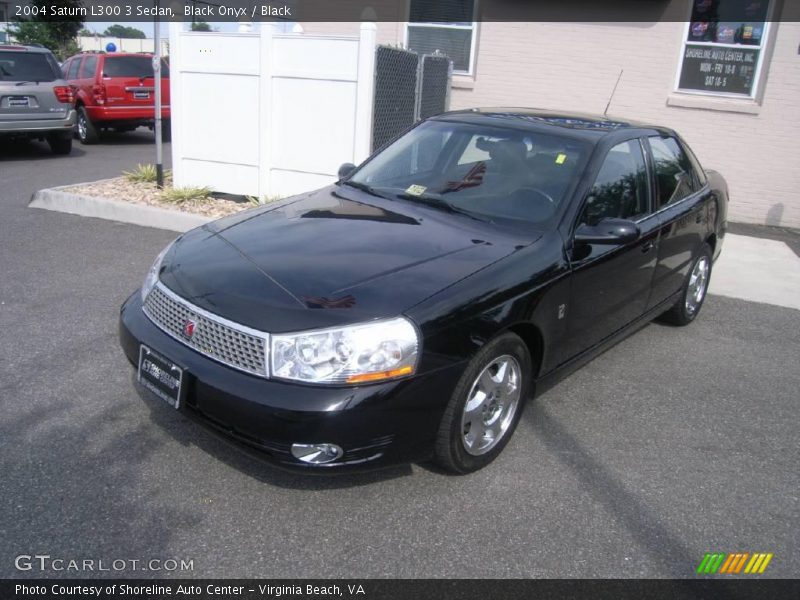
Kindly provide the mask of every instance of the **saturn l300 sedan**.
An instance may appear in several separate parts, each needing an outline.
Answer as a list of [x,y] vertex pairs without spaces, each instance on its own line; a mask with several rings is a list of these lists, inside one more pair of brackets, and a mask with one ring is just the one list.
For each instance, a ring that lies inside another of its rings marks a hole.
[[657,317],[679,326],[693,322],[702,308],[714,259],[719,256],[726,227],[727,187],[719,173],[704,170],[685,142],[671,129],[609,118],[516,109],[484,109],[448,113],[424,121],[357,167],[343,164],[336,184],[210,223],[180,236],[158,255],[143,284],[121,307],[120,344],[137,370],[139,383],[174,407],[254,449],[281,466],[329,472],[432,459],[447,470],[466,474],[486,466],[498,456],[514,432],[524,406],[549,386],[646,321]]

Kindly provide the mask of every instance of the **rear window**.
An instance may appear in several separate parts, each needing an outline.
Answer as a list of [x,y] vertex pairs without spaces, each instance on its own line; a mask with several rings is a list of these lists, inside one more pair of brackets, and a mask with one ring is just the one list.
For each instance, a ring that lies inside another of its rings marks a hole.
[[62,77],[60,69],[55,61],[49,54],[19,51],[21,52],[0,52],[0,81],[20,81],[51,82]]
[[[148,56],[120,56],[116,57],[106,57],[103,69],[103,77],[131,77],[136,78],[149,77],[153,77],[152,58]],[[169,77],[169,69],[166,63],[162,59],[162,77]]]

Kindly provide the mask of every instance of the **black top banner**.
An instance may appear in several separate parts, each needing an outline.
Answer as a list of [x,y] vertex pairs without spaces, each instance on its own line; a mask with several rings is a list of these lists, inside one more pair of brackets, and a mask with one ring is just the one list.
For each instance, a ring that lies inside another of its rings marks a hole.
[[371,580],[243,580],[236,579],[204,580],[145,580],[141,579],[93,580],[0,580],[0,598],[7,600],[39,599],[44,600],[126,599],[131,600],[330,600],[342,598],[349,600],[531,600],[609,599],[618,600],[692,600],[722,598],[730,600],[796,598],[800,595],[800,582],[796,580],[736,579],[714,579],[672,580]]
[[311,22],[316,21],[333,22],[370,21],[448,23],[454,24],[487,21],[562,22],[644,22],[706,20],[716,20],[722,11],[726,21],[751,21],[770,12],[772,21],[800,21],[800,3],[795,0],[637,0],[399,0],[71,0],[9,0],[7,20],[73,20],[107,22],[137,22],[153,20],[188,22],[200,20],[208,22],[267,21]]

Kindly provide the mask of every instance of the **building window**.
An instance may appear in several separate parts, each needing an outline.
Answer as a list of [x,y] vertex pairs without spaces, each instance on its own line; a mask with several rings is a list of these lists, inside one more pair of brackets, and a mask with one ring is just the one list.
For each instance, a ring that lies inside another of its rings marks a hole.
[[438,51],[452,59],[454,72],[462,74],[471,74],[473,69],[476,32],[475,16],[476,10],[476,0],[448,0],[434,3],[430,0],[410,0],[409,20],[406,33],[406,47],[421,54],[430,54]]
[[756,96],[766,45],[770,32],[769,17],[772,0],[692,0],[690,21],[685,29],[682,52],[677,81],[677,90],[681,92],[752,99]]

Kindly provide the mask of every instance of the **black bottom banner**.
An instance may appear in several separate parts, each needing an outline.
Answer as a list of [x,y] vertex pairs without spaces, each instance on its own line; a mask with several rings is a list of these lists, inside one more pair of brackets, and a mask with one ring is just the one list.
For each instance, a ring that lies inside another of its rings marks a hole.
[[238,580],[230,579],[208,580],[153,580],[133,579],[111,580],[6,580],[0,581],[0,599],[5,600],[40,599],[71,600],[98,599],[163,600],[172,599],[195,600],[223,599],[260,600],[268,599],[313,600],[353,599],[376,600],[412,599],[417,600],[460,600],[569,599],[573,598],[612,599],[704,599],[709,598],[744,599],[757,598],[761,599],[800,598],[800,580],[732,579],[660,580],[402,580]]

